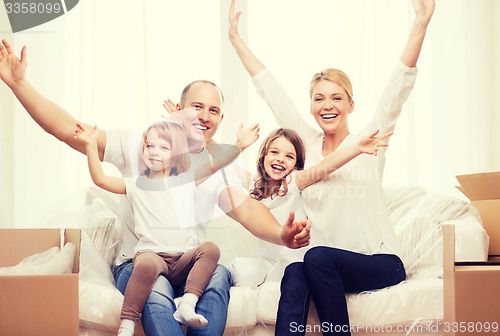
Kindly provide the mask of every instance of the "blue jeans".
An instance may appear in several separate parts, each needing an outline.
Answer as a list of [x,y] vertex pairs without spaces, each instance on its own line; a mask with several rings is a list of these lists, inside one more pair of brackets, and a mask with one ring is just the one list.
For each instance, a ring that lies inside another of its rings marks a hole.
[[[176,307],[174,302],[174,298],[183,295],[184,288],[185,284],[173,287],[165,277],[159,276],[147,300],[143,311],[141,320],[144,331],[147,336],[184,336],[185,334],[180,324],[173,317]],[[229,271],[223,265],[217,265],[216,269],[203,294],[198,301],[196,308],[196,312],[204,316],[208,320],[208,324],[205,328],[196,329],[188,328],[187,334],[195,336],[219,336],[223,335],[226,323],[229,300],[229,293],[231,280]],[[114,276],[117,287],[123,294],[133,270],[133,262],[130,260],[117,267],[114,272]]]
[[397,284],[406,279],[406,274],[403,263],[398,256],[389,254],[366,255],[334,248],[321,246],[313,248],[306,253],[304,261],[291,264],[286,268],[281,284],[281,295],[279,303],[275,335],[279,336],[288,335],[301,336],[305,334],[310,298],[312,296],[321,324],[322,335],[351,335],[345,293],[379,289]]

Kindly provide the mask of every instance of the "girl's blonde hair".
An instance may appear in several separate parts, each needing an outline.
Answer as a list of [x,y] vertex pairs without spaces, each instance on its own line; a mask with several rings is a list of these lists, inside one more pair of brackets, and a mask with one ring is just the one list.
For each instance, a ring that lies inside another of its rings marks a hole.
[[273,192],[269,186],[271,179],[264,169],[264,162],[265,156],[268,154],[271,143],[278,138],[283,137],[292,143],[296,152],[296,163],[294,169],[303,171],[305,162],[305,147],[302,140],[296,131],[286,128],[280,128],[271,132],[261,145],[257,162],[257,176],[253,187],[250,191],[250,196],[255,199],[260,201],[260,200],[277,195],[282,197],[288,192],[286,176],[280,181],[280,185],[277,191]]
[[310,83],[310,91],[309,89],[310,98],[312,98],[313,89],[317,83],[324,80],[336,83],[345,90],[348,96],[350,103],[353,98],[353,91],[351,82],[348,76],[342,71],[338,69],[332,68],[327,68],[322,71],[315,74],[313,76]]
[[141,149],[139,153],[139,168],[142,175],[149,175],[150,170],[146,165],[142,157],[147,143],[147,135],[151,130],[155,130],[160,138],[171,144],[171,159],[170,157],[171,168],[167,175],[170,176],[174,176],[185,172],[189,169],[190,163],[189,152],[185,130],[179,123],[165,120],[161,120],[153,123],[147,127],[143,133],[142,140],[143,138]]

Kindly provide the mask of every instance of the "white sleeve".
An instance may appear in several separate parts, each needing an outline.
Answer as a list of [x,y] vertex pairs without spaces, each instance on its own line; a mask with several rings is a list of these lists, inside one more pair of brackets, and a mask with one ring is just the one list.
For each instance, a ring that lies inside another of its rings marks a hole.
[[290,128],[298,132],[302,139],[307,139],[317,135],[318,131],[309,125],[304,119],[293,102],[288,95],[283,89],[268,67],[263,69],[251,79],[257,92],[271,109],[274,115],[276,122],[282,127]]
[[114,129],[106,131],[106,144],[103,161],[104,162],[110,163],[117,167],[122,176],[128,176],[139,175],[138,168],[138,155],[137,155],[140,144],[141,136],[142,132],[138,131]]
[[124,130],[116,129],[106,130],[106,144],[104,154],[103,162],[111,163],[118,168],[122,175],[126,175],[128,161],[127,159],[129,155],[127,148],[128,146],[128,139],[132,132]]
[[413,88],[417,74],[417,67],[409,68],[401,62],[398,62],[379,100],[374,118],[372,120],[361,133],[361,135],[366,135],[378,129],[381,134],[395,130],[396,123],[401,113],[403,105],[406,101]]

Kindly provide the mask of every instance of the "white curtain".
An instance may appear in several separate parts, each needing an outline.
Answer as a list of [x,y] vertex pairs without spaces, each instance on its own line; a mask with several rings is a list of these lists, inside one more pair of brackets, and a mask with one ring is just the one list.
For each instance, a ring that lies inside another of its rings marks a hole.
[[[84,122],[97,124],[102,129],[140,127],[163,112],[161,104],[166,97],[177,100],[183,87],[192,80],[203,78],[219,83],[226,96],[225,115],[217,140],[233,142],[237,123],[261,122],[261,138],[276,127],[267,107],[255,93],[227,38],[227,11],[229,0],[140,1],[122,0],[82,0],[74,9],[58,19],[25,32],[2,36],[12,41],[17,53],[24,44],[28,46],[28,78],[37,89]],[[385,176],[386,185],[419,185],[438,192],[455,194],[455,174],[495,170],[500,169],[500,160],[495,150],[500,140],[497,134],[500,118],[494,112],[500,105],[494,98],[499,89],[500,68],[495,61],[500,55],[499,25],[494,19],[500,15],[500,5],[494,0],[436,0],[436,13],[431,23],[419,63],[419,73],[416,86],[406,106],[390,145]],[[324,67],[333,66],[344,70],[353,82],[356,107],[351,119],[351,130],[356,131],[370,118],[379,95],[404,45],[413,17],[411,0],[314,0],[310,1],[268,0],[240,0],[237,7],[244,11],[240,26],[242,33],[254,51],[273,71],[308,118],[308,77]],[[92,184],[87,170],[85,157],[49,136],[37,126],[2,83],[0,90],[0,169],[1,173],[0,227],[28,227],[41,225],[45,213],[63,199]],[[244,156],[248,170],[253,171],[258,143]],[[106,166],[107,173],[116,174],[114,167]]]

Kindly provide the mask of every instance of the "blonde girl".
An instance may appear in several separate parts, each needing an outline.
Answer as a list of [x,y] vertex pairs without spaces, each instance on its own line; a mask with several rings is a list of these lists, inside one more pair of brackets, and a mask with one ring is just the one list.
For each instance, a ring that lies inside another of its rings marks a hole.
[[[139,153],[140,177],[118,178],[104,175],[99,159],[97,145],[98,131],[96,127],[92,129],[78,123],[74,137],[85,144],[90,173],[95,184],[108,191],[126,195],[132,206],[135,223],[135,233],[139,240],[135,247],[134,266],[132,274],[124,293],[124,300],[121,313],[121,324],[118,335],[133,335],[136,321],[140,319],[145,303],[158,276],[164,275],[173,286],[187,282],[181,302],[173,317],[181,323],[194,328],[204,327],[208,322],[205,317],[195,312],[196,303],[204,291],[214,271],[220,256],[219,248],[211,242],[205,242],[199,245],[195,230],[194,207],[194,187],[237,156],[240,151],[255,141],[256,137],[254,130],[239,135],[238,143],[243,145],[236,151],[229,152],[222,158],[195,170],[190,168],[190,157],[187,134],[192,140],[194,129],[188,129],[189,122],[183,122],[184,128],[179,122],[165,120],[156,122],[147,127],[142,136],[142,143]],[[185,120],[192,120],[187,112]]]

